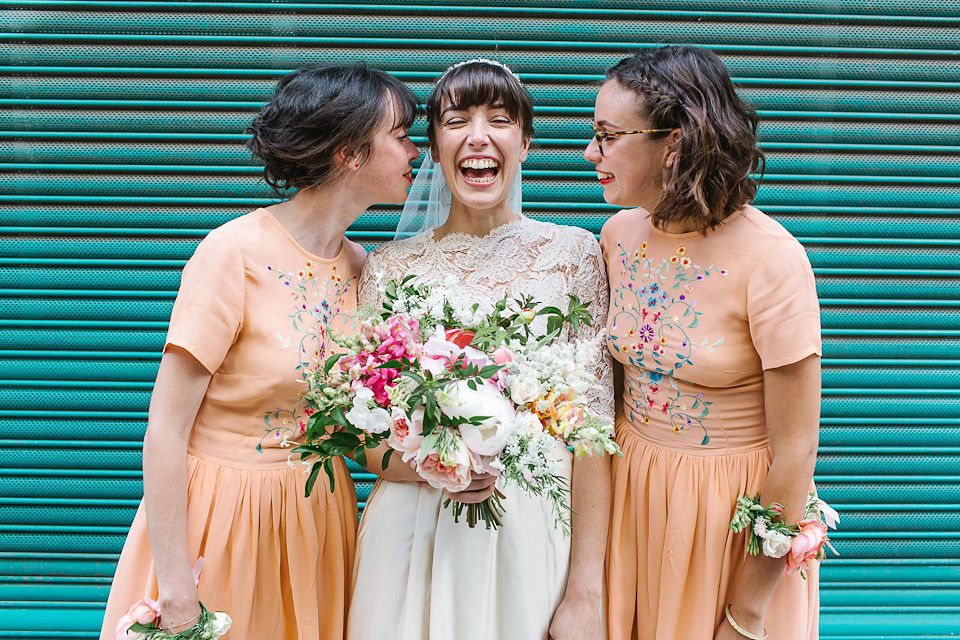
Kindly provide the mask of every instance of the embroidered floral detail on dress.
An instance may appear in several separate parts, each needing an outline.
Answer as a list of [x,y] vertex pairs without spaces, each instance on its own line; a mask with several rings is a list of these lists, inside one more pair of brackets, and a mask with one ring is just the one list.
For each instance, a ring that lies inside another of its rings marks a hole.
[[640,384],[627,380],[631,404],[628,408],[630,421],[649,424],[651,410],[665,414],[674,432],[679,433],[690,427],[699,427],[703,432],[702,446],[709,442],[709,435],[702,420],[709,414],[711,402],[704,399],[702,393],[681,393],[678,383],[678,373],[683,367],[692,365],[695,352],[700,349],[713,353],[724,341],[722,337],[712,343],[707,338],[695,343],[688,331],[697,327],[702,312],[696,310],[697,302],[692,296],[698,283],[715,274],[726,276],[728,271],[716,269],[713,265],[703,268],[686,255],[686,247],[680,245],[673,255],[656,263],[647,256],[648,242],[643,242],[638,251],[628,252],[619,242],[621,269],[619,286],[614,289],[612,298],[610,344],[613,351],[625,357],[628,363],[641,371]]
[[[315,275],[313,262],[308,260],[296,271],[288,273],[277,267],[267,265],[266,269],[276,275],[282,286],[287,287],[294,304],[294,311],[290,315],[294,331],[299,335],[299,340],[284,336],[279,330],[276,335],[283,349],[294,348],[298,350],[297,372],[310,367],[326,358],[332,342],[337,340],[332,334],[347,332],[356,324],[355,314],[347,312],[343,307],[344,296],[356,285],[357,275],[344,280],[338,273],[336,264],[331,266],[331,274],[325,279],[318,280]],[[269,437],[279,441],[279,446],[285,448],[292,445],[289,441],[303,434],[306,429],[306,420],[313,411],[308,407],[301,407],[299,402],[291,409],[279,409],[267,413],[264,418],[267,428],[256,449],[262,452],[262,444]]]

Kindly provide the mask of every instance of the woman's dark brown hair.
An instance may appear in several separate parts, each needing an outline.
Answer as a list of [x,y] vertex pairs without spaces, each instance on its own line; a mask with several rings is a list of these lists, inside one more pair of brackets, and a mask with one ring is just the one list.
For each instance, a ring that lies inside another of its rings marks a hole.
[[436,133],[435,129],[439,122],[444,102],[458,110],[478,106],[500,104],[511,119],[517,123],[525,139],[533,137],[533,105],[531,95],[512,72],[495,62],[476,60],[449,69],[439,80],[427,100],[426,109],[428,124],[427,134],[431,148],[435,146]]
[[394,128],[410,128],[417,114],[418,102],[412,91],[400,81],[382,71],[359,64],[341,66],[326,65],[302,68],[282,78],[277,84],[274,97],[261,111],[247,130],[252,136],[245,146],[264,163],[264,179],[278,196],[283,197],[290,189],[302,189],[323,185],[339,177],[346,169],[337,152],[363,163],[367,161],[374,137],[382,125],[391,117]]
[[[676,221],[693,221],[700,233],[705,234],[754,198],[758,184],[750,175],[763,170],[765,160],[757,145],[756,132],[758,120],[756,112],[738,96],[722,62],[714,53],[704,49],[686,46],[667,46],[643,51],[621,61],[606,71],[606,78],[637,95],[640,115],[646,117],[650,128],[680,129],[680,139],[671,149],[679,152],[671,168],[664,167],[663,190],[660,200],[652,213],[654,224]],[[670,134],[651,134],[662,137]]]

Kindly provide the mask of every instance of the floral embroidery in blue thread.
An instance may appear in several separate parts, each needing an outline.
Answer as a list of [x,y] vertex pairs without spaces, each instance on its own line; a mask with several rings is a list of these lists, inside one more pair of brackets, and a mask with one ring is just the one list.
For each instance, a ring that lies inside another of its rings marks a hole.
[[[703,421],[709,413],[712,402],[705,400],[702,393],[681,393],[676,376],[681,367],[693,365],[694,352],[701,348],[711,353],[725,341],[722,337],[712,343],[707,338],[695,344],[688,331],[697,327],[702,312],[696,310],[697,301],[691,298],[696,284],[717,273],[725,277],[728,271],[712,266],[703,269],[688,257],[684,246],[679,246],[673,255],[655,264],[647,255],[648,243],[643,241],[638,251],[629,252],[618,243],[622,267],[620,286],[614,289],[611,312],[611,331],[608,337],[612,350],[626,357],[627,361],[642,372],[639,385],[627,379],[630,402],[628,409],[630,421],[650,424],[650,410],[665,413],[675,433],[680,433],[688,428],[699,427],[703,432],[702,446],[709,442],[709,435]],[[654,363],[655,369],[651,370],[643,363],[646,356]],[[616,334],[617,327],[627,327],[621,336]],[[672,337],[668,344],[667,331]]]
[[[334,334],[349,332],[356,324],[355,312],[343,308],[343,299],[358,278],[354,275],[345,281],[337,272],[336,264],[331,266],[331,273],[322,283],[315,278],[313,262],[307,260],[298,271],[289,273],[267,264],[266,269],[275,274],[282,285],[289,288],[294,304],[294,312],[290,314],[294,331],[301,335],[297,342],[277,331],[276,335],[283,349],[294,348],[298,349],[298,371],[304,371],[327,357],[331,342],[337,342]],[[301,408],[299,401],[292,409],[279,409],[267,413],[263,419],[267,427],[256,448],[261,453],[263,441],[270,437],[280,441],[280,447],[290,446],[287,442],[302,434],[306,428],[306,420],[313,411],[307,407]]]

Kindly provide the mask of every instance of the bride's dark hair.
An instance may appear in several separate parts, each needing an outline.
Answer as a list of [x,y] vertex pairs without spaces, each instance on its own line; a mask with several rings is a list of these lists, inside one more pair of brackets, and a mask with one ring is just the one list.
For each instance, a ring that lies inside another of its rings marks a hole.
[[439,122],[444,103],[457,109],[488,105],[501,105],[509,117],[517,123],[525,139],[533,137],[533,105],[531,95],[509,69],[494,62],[476,60],[452,67],[438,81],[426,103],[426,111],[428,123],[427,133],[431,148],[435,145],[435,128]]

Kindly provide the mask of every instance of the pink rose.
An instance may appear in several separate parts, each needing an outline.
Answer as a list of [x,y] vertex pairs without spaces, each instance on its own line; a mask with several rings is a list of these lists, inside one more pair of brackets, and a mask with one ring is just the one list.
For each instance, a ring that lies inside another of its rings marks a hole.
[[422,425],[424,409],[420,406],[409,417],[400,407],[393,407],[391,416],[392,422],[387,440],[389,446],[402,454],[403,461],[407,462],[418,454],[421,443],[423,439],[422,432]]
[[152,624],[156,621],[160,614],[159,605],[156,600],[146,598],[131,606],[127,613],[119,620],[115,628],[115,640],[125,640],[136,638],[138,634],[129,632],[129,628],[135,623],[146,625]]
[[800,532],[793,540],[791,544],[791,549],[787,557],[786,574],[791,575],[802,567],[806,567],[808,561],[819,557],[827,538],[827,527],[817,519],[807,519],[799,522]]

